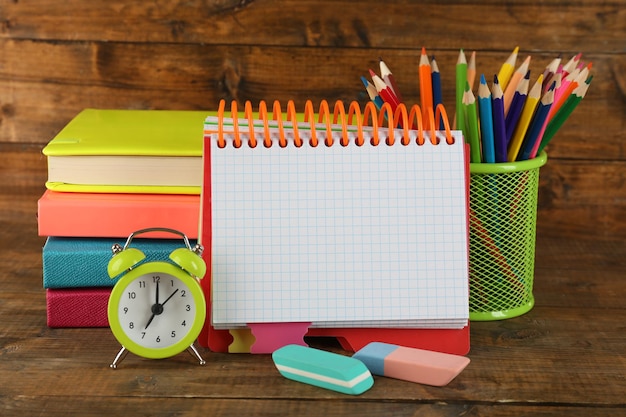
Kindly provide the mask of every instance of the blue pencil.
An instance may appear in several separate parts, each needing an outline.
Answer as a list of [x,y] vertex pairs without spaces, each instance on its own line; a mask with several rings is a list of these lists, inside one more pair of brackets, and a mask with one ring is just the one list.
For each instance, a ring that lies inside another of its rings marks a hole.
[[382,106],[384,103],[382,99],[378,94],[376,89],[374,85],[367,80],[364,76],[361,76],[361,79],[371,100],[375,103],[376,108],[380,110]]
[[[440,72],[436,60],[433,54],[431,61],[431,77],[433,97],[434,112],[439,104],[443,104],[442,97],[442,90]],[[439,121],[439,126],[442,127],[443,125],[443,121],[441,117]]]
[[554,101],[554,82],[549,90],[544,95],[538,105],[522,144],[522,147],[516,160],[521,161],[530,159],[533,150],[541,132],[544,124],[547,118]]
[[480,128],[482,145],[483,161],[487,163],[495,163],[494,132],[492,109],[492,95],[488,87],[484,74],[481,74],[480,82],[478,90],[478,101],[480,121]]
[[529,87],[530,75],[530,71],[528,71],[525,76],[518,84],[508,113],[506,113],[505,126],[506,126],[507,144],[510,142],[522,112],[527,96]]
[[495,158],[496,162],[500,163],[503,162],[507,162],[507,137],[506,132],[504,110],[503,93],[498,80],[497,75],[494,75],[494,80],[492,88],[492,108],[493,130],[494,136]]

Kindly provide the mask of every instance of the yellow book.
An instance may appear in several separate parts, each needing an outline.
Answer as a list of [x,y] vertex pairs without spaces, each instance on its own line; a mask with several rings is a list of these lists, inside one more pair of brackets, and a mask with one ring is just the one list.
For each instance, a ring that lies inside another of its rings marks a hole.
[[207,111],[137,110],[85,109],[67,124],[42,150],[48,161],[48,179],[45,186],[50,190],[75,192],[199,194],[202,180],[202,160],[203,122],[207,116],[216,113]]

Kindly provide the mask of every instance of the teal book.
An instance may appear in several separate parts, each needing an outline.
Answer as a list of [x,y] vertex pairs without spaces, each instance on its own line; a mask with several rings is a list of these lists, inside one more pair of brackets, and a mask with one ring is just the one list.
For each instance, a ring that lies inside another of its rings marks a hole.
[[[112,256],[112,245],[118,243],[123,246],[127,239],[99,238],[80,238],[48,237],[43,249],[43,288],[112,287],[117,280],[109,278],[107,271],[107,265]],[[131,246],[142,251],[146,256],[143,262],[167,260],[171,252],[176,249],[185,246],[181,239],[136,238],[132,241]],[[195,241],[190,240],[191,246],[195,245]]]

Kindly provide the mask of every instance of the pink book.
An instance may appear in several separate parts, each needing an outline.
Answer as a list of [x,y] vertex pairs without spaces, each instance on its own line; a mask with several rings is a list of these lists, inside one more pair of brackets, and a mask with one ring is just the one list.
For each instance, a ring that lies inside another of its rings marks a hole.
[[46,289],[47,318],[47,326],[54,328],[102,327],[108,327],[107,307],[111,288],[77,288],[73,289]]
[[[164,227],[178,230],[186,234],[189,239],[196,239],[198,235],[200,195],[168,194],[121,194],[57,192],[46,190],[38,202],[38,231],[40,236],[85,237],[126,237],[135,230],[151,227]],[[156,232],[147,237],[162,238],[172,238],[169,234]]]

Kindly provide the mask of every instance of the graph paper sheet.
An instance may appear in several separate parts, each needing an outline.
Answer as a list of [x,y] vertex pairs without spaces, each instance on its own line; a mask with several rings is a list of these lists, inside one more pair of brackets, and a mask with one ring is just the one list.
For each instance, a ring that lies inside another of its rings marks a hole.
[[454,144],[412,144],[405,146],[398,141],[392,146],[386,144],[357,146],[353,141],[345,147],[336,142],[332,146],[304,144],[300,149],[291,143],[282,149],[276,139],[270,149],[262,145],[234,147],[230,138],[224,148],[217,147],[217,134],[210,137],[212,257],[212,323],[217,328],[231,328],[252,323],[285,322],[310,322],[319,327],[425,327],[460,328],[468,324],[468,301],[467,191],[463,139],[457,135]]

